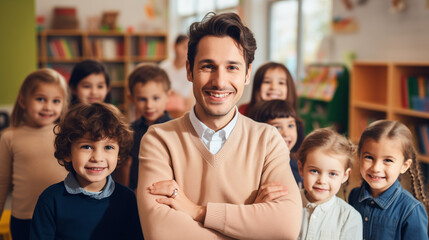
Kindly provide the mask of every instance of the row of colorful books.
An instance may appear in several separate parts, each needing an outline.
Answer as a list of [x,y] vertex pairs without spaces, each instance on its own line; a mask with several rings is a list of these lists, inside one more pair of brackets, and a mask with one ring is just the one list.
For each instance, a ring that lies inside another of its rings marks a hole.
[[47,48],[49,57],[59,59],[72,59],[81,56],[81,52],[79,46],[78,40],[76,39],[56,38],[48,41]]
[[108,60],[112,60],[120,58],[124,56],[124,42],[117,39],[111,38],[95,38],[88,42],[87,46],[88,52],[89,57],[94,57],[100,59]]
[[422,76],[403,76],[402,79],[402,107],[420,111],[424,111],[429,112],[429,78]]
[[424,123],[422,124],[418,124],[414,126],[414,132],[417,138],[418,148],[420,153],[424,155],[429,155],[429,125],[428,123]]
[[161,39],[155,38],[149,38],[141,42],[140,49],[140,55],[141,57],[152,58],[161,58],[165,57],[165,43],[166,42]]

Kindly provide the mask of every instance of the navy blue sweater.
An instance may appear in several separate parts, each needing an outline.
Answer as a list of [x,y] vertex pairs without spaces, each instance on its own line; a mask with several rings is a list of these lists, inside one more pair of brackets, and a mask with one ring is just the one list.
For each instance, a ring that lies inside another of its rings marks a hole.
[[[146,120],[143,116],[132,123],[131,126],[134,131],[134,143],[132,148],[130,152],[130,154],[132,158],[132,162],[130,171],[129,182],[129,188],[133,189],[134,191],[137,187],[138,177],[139,161],[138,157],[140,148],[140,143],[143,136],[147,131],[149,127],[150,126],[146,124]],[[159,118],[155,123],[155,124],[162,123],[166,122],[172,119],[168,112],[164,110],[164,115]]]
[[40,195],[33,216],[30,239],[38,239],[42,240],[55,239],[79,240],[94,239],[143,239],[138,213],[136,198],[133,192],[125,186],[115,183],[115,189],[111,196],[98,200],[87,196],[83,194],[70,194],[65,190],[64,182],[60,182],[49,187]]

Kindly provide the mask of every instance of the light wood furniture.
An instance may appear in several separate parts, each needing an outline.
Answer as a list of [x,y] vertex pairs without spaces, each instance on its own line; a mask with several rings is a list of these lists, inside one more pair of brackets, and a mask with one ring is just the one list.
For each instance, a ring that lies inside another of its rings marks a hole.
[[[363,130],[364,130],[368,123],[374,120],[383,119],[397,120],[411,127],[421,123],[429,121],[429,113],[425,112],[402,108],[402,76],[418,75],[429,76],[429,62],[424,63],[416,62],[354,62],[353,69],[351,75],[350,101],[349,116],[349,135],[353,142],[357,143]],[[422,162],[429,163],[429,156],[419,154],[418,159]],[[416,144],[418,139],[415,139]]]
[[125,33],[113,31],[106,32],[100,31],[64,30],[45,30],[38,33],[37,37],[38,43],[38,63],[39,67],[49,67],[57,70],[68,78],[75,64],[85,59],[96,59],[104,63],[108,70],[111,81],[111,102],[116,105],[132,120],[134,117],[132,107],[126,96],[128,95],[127,84],[127,77],[136,65],[143,62],[147,62],[158,63],[167,58],[168,35],[162,32],[140,33]]

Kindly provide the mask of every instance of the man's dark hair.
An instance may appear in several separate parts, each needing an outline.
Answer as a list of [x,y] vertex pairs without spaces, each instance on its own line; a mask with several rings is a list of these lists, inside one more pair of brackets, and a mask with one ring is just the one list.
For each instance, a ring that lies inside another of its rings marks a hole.
[[207,13],[201,22],[195,22],[190,26],[188,36],[189,34],[188,53],[188,60],[191,70],[193,69],[195,57],[197,53],[198,42],[205,36],[212,36],[223,37],[228,36],[235,40],[238,47],[242,48],[243,54],[246,64],[246,72],[253,61],[256,48],[256,41],[250,29],[245,26],[238,15],[234,13],[225,13],[217,15],[214,13]]

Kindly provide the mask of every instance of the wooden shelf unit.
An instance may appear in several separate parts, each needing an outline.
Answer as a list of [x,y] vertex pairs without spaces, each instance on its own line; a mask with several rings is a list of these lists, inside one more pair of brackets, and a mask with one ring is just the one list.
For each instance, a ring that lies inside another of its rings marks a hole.
[[[138,63],[145,62],[159,63],[167,58],[168,34],[160,32],[153,32],[125,33],[114,31],[105,32],[101,31],[65,30],[45,30],[37,33],[38,49],[38,66],[54,68],[64,75],[67,80],[75,64],[85,59],[95,59],[104,63],[108,70],[111,80],[111,91],[112,103],[118,106],[128,117],[133,116],[130,113],[131,105],[126,96],[128,95],[127,84],[126,78]],[[150,42],[150,46],[146,43]]]
[[[418,75],[429,77],[429,62],[364,62],[362,61],[353,63],[353,68],[351,74],[350,101],[349,116],[349,135],[352,141],[357,143],[362,132],[368,124],[374,120],[383,119],[397,120],[412,128],[418,124],[429,123],[429,112],[418,111],[402,107],[402,80],[403,76]],[[429,163],[429,156],[420,154],[419,153],[418,158],[421,162]],[[416,147],[418,148],[418,137],[415,136]]]

